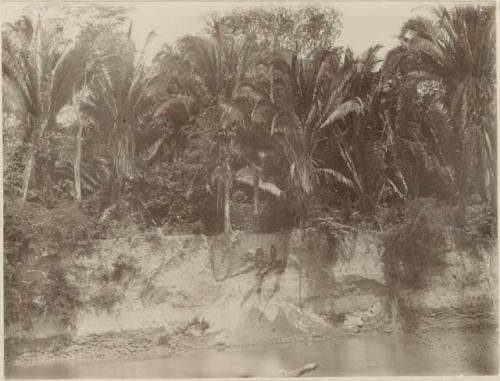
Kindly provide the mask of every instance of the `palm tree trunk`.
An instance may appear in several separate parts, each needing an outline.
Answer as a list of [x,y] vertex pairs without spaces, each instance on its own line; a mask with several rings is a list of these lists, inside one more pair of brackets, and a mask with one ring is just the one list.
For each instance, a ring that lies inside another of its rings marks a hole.
[[299,281],[298,300],[301,311],[303,311],[302,294],[302,269],[299,264],[298,266],[299,274]]
[[458,212],[456,216],[457,221],[460,227],[461,226],[465,226],[466,220],[467,202],[469,190],[467,177],[465,175],[462,184],[463,184],[459,192],[458,208]]
[[76,114],[77,118],[78,128],[76,138],[76,153],[74,163],[74,173],[75,193],[75,197],[77,201],[81,201],[81,162],[82,146],[83,124],[80,115],[79,104],[73,104]]
[[22,140],[24,145],[27,145],[32,141],[34,132],[34,127],[35,127],[32,122],[32,118],[31,114],[28,114],[27,119],[27,127],[23,135],[23,140]]
[[22,202],[25,202],[27,200],[27,196],[33,168],[35,159],[35,147],[33,143],[31,143],[29,147],[28,160],[27,160],[23,178],[22,197]]
[[135,156],[135,142],[133,132],[129,124],[116,121],[113,130],[118,132],[114,139],[115,148],[114,157],[115,167],[119,178],[126,177],[132,177],[134,173],[135,161],[134,154]]
[[401,320],[402,318],[400,312],[400,308],[401,308],[398,294],[401,287],[399,280],[392,283],[392,289],[390,292],[390,306],[391,310],[390,312],[391,330],[392,334],[399,334],[401,331]]
[[53,193],[53,183],[52,178],[53,180],[54,167],[53,162],[49,161],[44,166],[42,170],[43,182],[43,186],[41,196],[45,202],[49,202],[54,199],[53,198],[54,194]]
[[31,126],[32,130],[31,136],[32,138],[28,150],[28,156],[24,173],[22,191],[22,202],[25,202],[27,199],[28,192],[34,166],[38,145],[43,133],[45,126],[41,125],[42,121],[40,117],[35,117],[29,116],[28,119],[29,129]]
[[81,161],[82,143],[82,139],[83,125],[79,119],[78,130],[76,140],[76,152],[74,164],[74,170],[75,192],[75,196],[77,201],[81,201]]
[[225,233],[229,233],[232,231],[230,217],[230,196],[229,187],[226,183],[225,190],[224,199],[225,203],[224,212],[224,231]]
[[253,196],[254,210],[254,214],[257,216],[259,212],[259,195],[260,174],[260,170],[257,166],[255,169],[253,187]]
[[229,160],[226,156],[225,163],[225,171],[224,198],[224,233],[231,233],[232,229],[230,217],[230,182],[231,184],[230,171]]
[[394,335],[399,333],[401,329],[400,320],[401,318],[399,312],[399,301],[397,295],[393,295],[391,299],[391,331]]

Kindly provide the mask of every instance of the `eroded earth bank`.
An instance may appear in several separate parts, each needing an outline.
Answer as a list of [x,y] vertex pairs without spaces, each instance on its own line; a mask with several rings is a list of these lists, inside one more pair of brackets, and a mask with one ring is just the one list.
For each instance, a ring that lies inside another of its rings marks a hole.
[[454,234],[450,230],[442,263],[426,267],[418,287],[397,283],[389,277],[382,232],[339,227],[335,236],[312,228],[281,234],[255,234],[236,232],[229,235],[164,235],[160,230],[147,234],[117,239],[95,241],[70,252],[42,256],[32,269],[24,269],[33,281],[35,268],[41,278],[54,261],[64,269],[65,278],[78,294],[81,304],[72,316],[48,316],[28,329],[14,323],[7,327],[7,360],[10,366],[34,365],[62,361],[131,358],[165,357],[177,352],[214,348],[336,339],[354,336],[370,337],[404,331],[425,338],[425,332],[434,329],[485,329],[496,326],[496,264],[491,260],[497,256],[482,249],[474,253],[454,243]]

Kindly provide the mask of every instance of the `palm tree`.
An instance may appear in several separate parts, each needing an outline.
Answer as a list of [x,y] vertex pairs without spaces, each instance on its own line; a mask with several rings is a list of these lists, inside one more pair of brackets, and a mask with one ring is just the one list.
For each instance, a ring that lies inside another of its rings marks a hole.
[[[400,45],[388,54],[386,67],[388,72],[397,69],[406,71],[408,86],[416,87],[431,83],[437,83],[444,94],[441,98],[451,122],[458,148],[455,154],[454,167],[463,198],[467,195],[472,181],[480,180],[480,190],[483,196],[491,200],[494,196],[496,151],[495,146],[495,84],[495,6],[479,5],[477,6],[459,6],[449,9],[443,6],[431,8],[435,19],[419,17],[408,20],[404,25],[399,36]],[[473,174],[479,174],[480,179],[474,179]],[[440,101],[438,93],[435,101]]]
[[251,115],[254,123],[266,129],[268,134],[279,142],[287,162],[289,179],[301,201],[302,214],[305,210],[304,201],[313,193],[320,178],[325,176],[349,188],[354,188],[357,180],[356,173],[352,172],[350,178],[334,168],[322,166],[318,159],[318,150],[330,131],[335,133],[331,126],[351,115],[363,113],[363,105],[360,99],[349,98],[349,85],[354,75],[354,62],[348,58],[342,63],[338,51],[331,52],[321,51],[308,58],[300,59],[294,54],[283,52],[274,55],[257,67],[254,81],[245,83],[238,88],[237,96],[251,98],[255,102]]
[[83,29],[77,39],[77,46],[82,57],[85,57],[85,66],[82,72],[76,77],[71,102],[72,109],[74,116],[74,121],[76,125],[76,133],[75,135],[76,151],[73,163],[74,184],[76,201],[80,201],[82,197],[82,178],[81,174],[82,158],[82,146],[85,127],[89,124],[82,112],[82,105],[84,105],[92,94],[90,86],[91,81],[96,72],[96,65],[101,57],[98,56],[93,47],[98,41],[99,36],[104,31],[99,28],[90,27]]
[[[393,82],[393,78],[386,78],[377,67],[380,61],[376,56],[382,46],[376,45],[368,49],[355,59],[350,51],[346,52],[347,61],[351,63],[345,75],[346,79],[345,85],[346,99],[356,99],[362,107],[363,112],[355,114],[337,121],[331,127],[328,145],[335,157],[341,158],[339,165],[344,167],[353,183],[353,188],[364,212],[372,212],[383,196],[388,193],[395,194],[401,198],[405,198],[408,191],[406,181],[401,171],[399,162],[393,148],[394,134],[391,117],[398,108],[393,109],[395,86],[387,86]],[[334,161],[331,165],[335,167],[337,165]]]
[[[385,67],[378,69],[377,51],[382,47],[378,45],[368,49],[353,61],[346,75],[346,99],[356,99],[362,106],[364,112],[351,115],[338,121],[331,126],[328,141],[329,152],[323,152],[323,160],[334,168],[344,168],[353,184],[356,195],[361,204],[361,209],[368,213],[373,212],[377,204],[388,197],[400,199],[425,194],[425,187],[448,184],[452,181],[450,174],[448,154],[444,148],[450,147],[446,121],[442,116],[440,107],[427,96],[429,89],[416,94],[407,87],[401,74],[387,71]],[[341,159],[338,163],[328,160],[328,155]]]
[[238,41],[229,37],[224,34],[218,21],[213,19],[213,23],[210,27],[211,39],[189,36],[180,39],[178,46],[181,56],[189,62],[192,73],[201,82],[205,94],[204,101],[200,108],[205,120],[212,120],[215,130],[213,135],[217,143],[218,159],[212,175],[214,181],[222,183],[224,188],[224,231],[227,233],[231,231],[230,211],[230,200],[233,172],[231,166],[231,159],[237,151],[235,144],[236,129],[244,123],[244,115],[232,98],[233,91],[244,78],[252,63],[252,42],[247,39]]
[[[387,192],[395,193],[400,197],[414,197],[425,196],[431,194],[448,197],[456,191],[456,184],[452,169],[455,152],[453,133],[447,113],[442,103],[436,100],[434,87],[425,85],[416,92],[412,85],[408,86],[407,79],[403,74],[392,72],[388,78],[384,78],[381,83],[381,107],[372,107],[374,111],[380,110],[381,120],[379,131],[380,136],[377,142],[379,152],[389,159],[384,161],[388,172],[387,180],[377,197],[377,202],[381,200]],[[386,72],[384,67],[381,72]]]
[[157,156],[163,146],[167,143],[172,154],[172,161],[180,160],[188,144],[189,130],[193,127],[200,112],[209,102],[209,96],[202,81],[192,73],[189,62],[184,59],[179,53],[166,44],[153,60],[153,69],[156,81],[150,86],[150,90],[157,100],[153,117],[154,124],[162,129],[153,145],[147,161],[151,161]]
[[84,59],[74,47],[71,41],[66,41],[63,37],[63,30],[58,27],[45,27],[40,17],[35,25],[30,18],[22,16],[15,24],[9,23],[5,25],[2,35],[3,52],[2,57],[2,74],[5,83],[16,96],[26,115],[27,125],[23,139],[28,151],[22,187],[22,201],[26,201],[36,159],[37,152],[47,129],[55,123],[55,119],[60,110],[71,98],[74,79],[85,64]]
[[93,119],[98,128],[102,130],[112,151],[113,169],[113,176],[119,178],[134,176],[136,147],[135,141],[138,128],[145,124],[146,115],[151,112],[154,104],[151,93],[147,90],[153,79],[149,74],[145,62],[147,49],[154,36],[153,32],[147,35],[142,51],[138,54],[134,43],[131,37],[132,31],[132,25],[130,25],[127,34],[110,32],[104,33],[100,36],[96,54],[100,57],[97,63],[97,72],[93,77],[90,84],[91,92],[82,106],[83,111]]

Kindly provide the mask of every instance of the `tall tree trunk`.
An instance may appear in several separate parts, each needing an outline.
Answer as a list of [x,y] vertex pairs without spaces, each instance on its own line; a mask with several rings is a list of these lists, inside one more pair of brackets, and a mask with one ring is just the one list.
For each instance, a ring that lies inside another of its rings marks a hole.
[[402,317],[400,313],[400,307],[401,309],[398,292],[401,289],[399,280],[392,283],[392,289],[390,292],[390,304],[391,312],[390,310],[391,330],[392,334],[399,334],[401,331],[402,320],[401,322]]
[[81,123],[79,123],[77,135],[76,140],[76,152],[74,164],[74,170],[75,192],[75,196],[77,201],[81,201],[81,167],[82,133],[83,127]]
[[[42,122],[41,117],[36,117],[28,116],[28,121],[29,129],[32,129],[31,137],[31,141],[29,145],[28,152],[28,158],[26,162],[26,165],[23,178],[22,195],[22,202],[26,202],[33,171],[35,163],[37,149],[43,133],[45,129],[47,121]],[[45,125],[41,124],[45,122]]]
[[33,148],[31,143],[33,139],[32,138],[33,133],[32,128],[31,114],[28,114],[27,121],[28,126],[26,130],[25,137],[24,135],[25,142],[28,146],[28,158],[25,169],[23,177],[22,196],[22,202],[25,202],[27,197],[28,189],[31,176],[31,172],[33,165],[33,151],[32,153]]
[[254,210],[254,214],[257,216],[259,213],[259,200],[260,196],[259,194],[260,174],[260,170],[261,169],[256,166],[255,165],[255,170],[253,182],[253,196]]
[[42,175],[42,179],[43,185],[42,189],[41,196],[45,203],[49,203],[54,200],[53,185],[54,163],[49,159],[41,169]]
[[131,126],[126,122],[115,121],[114,130],[117,130],[117,136],[114,137],[114,162],[118,177],[120,178],[125,177],[131,177],[134,175],[135,163],[135,138]]
[[82,146],[83,124],[80,117],[79,104],[75,105],[75,110],[77,117],[78,128],[76,138],[76,153],[74,163],[74,173],[75,193],[75,197],[77,201],[81,201],[81,158]]
[[298,268],[299,272],[299,282],[298,299],[300,310],[303,311],[302,294],[302,269],[299,264]]
[[459,192],[458,209],[456,217],[457,221],[457,222],[461,227],[465,226],[466,221],[467,203],[469,188],[467,179],[465,179],[463,183],[463,185]]
[[400,332],[401,328],[401,323],[400,321],[401,317],[399,313],[399,303],[398,296],[396,295],[392,295],[391,300],[391,331],[393,334],[397,334]]
[[230,171],[229,160],[226,156],[225,163],[225,173],[224,196],[224,233],[231,233],[232,229],[230,217],[230,190],[231,182]]
[[33,143],[31,143],[29,147],[28,158],[25,169],[23,178],[22,197],[22,202],[25,202],[27,200],[27,196],[33,168],[35,159],[35,147]]

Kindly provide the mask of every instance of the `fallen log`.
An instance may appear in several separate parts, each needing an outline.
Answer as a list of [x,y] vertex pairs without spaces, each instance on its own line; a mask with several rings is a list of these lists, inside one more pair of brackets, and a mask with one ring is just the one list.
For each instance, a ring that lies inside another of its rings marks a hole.
[[[320,366],[319,365],[314,363],[309,363],[300,368],[287,372],[283,372],[277,377],[299,377],[308,372],[316,369]],[[237,377],[240,378],[247,378],[262,377],[249,374],[242,374]]]
[[318,364],[313,363],[309,363],[300,368],[287,372],[283,372],[282,375],[284,377],[299,377],[308,372],[314,370],[318,368]]

